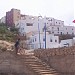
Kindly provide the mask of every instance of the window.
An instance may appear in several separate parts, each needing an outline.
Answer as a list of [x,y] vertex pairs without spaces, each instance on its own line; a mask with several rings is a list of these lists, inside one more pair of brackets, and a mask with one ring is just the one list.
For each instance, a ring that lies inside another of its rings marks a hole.
[[67,33],[68,35],[68,32]]
[[33,41],[34,43],[34,38]]
[[72,34],[73,35],[74,35],[73,31]]
[[36,37],[35,40],[36,42]]
[[58,30],[59,32],[59,27],[57,28]]
[[60,25],[60,22],[59,23]]
[[53,31],[52,33],[54,33]]
[[66,29],[67,31],[67,28]]
[[52,39],[50,39],[50,42],[52,42]]
[[33,26],[33,24],[32,23],[28,23],[25,25],[29,26]]
[[51,20],[52,22],[52,19]]
[[61,34],[62,36],[62,31]]
[[73,31],[73,28],[72,29]]
[[56,21],[56,23],[57,23],[57,22]]
[[57,42],[57,40],[54,41]]

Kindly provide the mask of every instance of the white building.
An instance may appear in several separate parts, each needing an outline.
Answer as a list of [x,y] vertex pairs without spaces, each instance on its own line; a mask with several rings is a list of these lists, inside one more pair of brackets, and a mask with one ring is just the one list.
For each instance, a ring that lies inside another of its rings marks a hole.
[[[40,33],[40,39],[39,37],[39,33],[38,33],[31,35],[29,38],[29,48],[32,49],[45,48],[45,37],[44,33]],[[55,36],[52,34],[45,33],[47,34],[46,37],[47,38],[46,41],[46,48],[58,48],[59,46],[59,37],[57,36]]]
[[54,34],[62,34],[60,35],[65,34],[75,34],[75,27],[73,26],[50,26],[46,29],[49,31]]
[[30,32],[33,31],[37,31],[38,29],[38,24],[41,32],[42,30],[42,29],[44,26],[42,19],[35,16],[34,17],[32,16],[27,15],[26,14],[25,19],[24,21],[23,19],[15,23],[15,26],[19,28],[19,33],[20,31],[21,35],[25,35],[25,34]]
[[[54,34],[52,34],[46,33],[46,48],[54,48],[65,47],[69,47],[75,45],[75,38],[71,39],[60,40],[59,42],[59,36],[54,36]],[[45,34],[44,33],[40,33],[40,37],[39,38],[39,33],[37,32],[38,33],[34,33],[30,35],[28,42],[29,49],[36,49],[41,48],[45,49]]]
[[[40,32],[42,32],[43,29],[45,24],[46,24],[46,26],[50,32],[51,31],[52,34],[53,32],[56,34],[57,34],[58,31],[56,32],[57,28],[56,27],[63,27],[64,26],[64,21],[61,21],[61,20],[56,20],[57,19],[51,18],[51,17],[44,17],[43,19],[41,16],[39,16],[37,17],[37,16],[29,16],[29,15],[26,15],[22,18],[23,19],[15,23],[15,26],[19,28],[19,31],[21,33],[21,35],[25,35],[26,33],[29,33],[30,31],[38,31],[40,29]],[[52,26],[54,27],[54,29],[51,29]],[[54,32],[53,30],[55,30]],[[39,27],[38,26],[39,25]],[[49,29],[49,28],[51,28]],[[61,28],[62,29],[62,28]],[[50,29],[51,29],[51,30]]]
[[[15,26],[18,27],[19,27],[19,33],[20,31],[21,35],[25,35],[25,34],[30,32],[33,31],[38,31],[40,28],[40,32],[42,32],[45,24],[46,24],[47,31],[48,31],[53,34],[62,34],[60,35],[65,34],[75,34],[75,27],[73,26],[64,26],[64,21],[53,19],[55,18],[47,17],[43,18],[41,17],[33,16],[25,15],[25,16],[21,18],[23,19],[15,23]],[[39,29],[38,27],[39,24]]]

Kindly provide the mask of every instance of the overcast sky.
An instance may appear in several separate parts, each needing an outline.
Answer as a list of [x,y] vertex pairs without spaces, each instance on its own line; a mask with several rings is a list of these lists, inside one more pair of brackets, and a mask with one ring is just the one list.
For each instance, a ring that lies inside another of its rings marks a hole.
[[42,15],[44,18],[44,16],[51,17],[56,18],[54,19],[59,19],[65,21],[65,24],[74,24],[72,22],[74,19],[74,0],[0,0],[0,18],[4,16],[5,16],[6,12],[7,11],[8,11],[12,8],[20,9],[22,14],[31,15],[35,16]]

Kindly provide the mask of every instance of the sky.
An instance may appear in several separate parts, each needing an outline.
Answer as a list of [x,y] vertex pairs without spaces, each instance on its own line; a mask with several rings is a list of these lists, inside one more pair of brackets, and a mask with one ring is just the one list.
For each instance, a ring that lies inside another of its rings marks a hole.
[[65,23],[65,25],[73,25],[72,21],[75,19],[74,17],[75,15],[74,14],[75,10],[74,9],[75,5],[74,4],[74,0],[0,0],[0,18],[6,15],[6,12],[11,10],[13,8],[20,9],[22,14],[28,15],[39,16],[40,15],[44,17],[44,16],[51,17],[52,17],[59,20],[63,20]]

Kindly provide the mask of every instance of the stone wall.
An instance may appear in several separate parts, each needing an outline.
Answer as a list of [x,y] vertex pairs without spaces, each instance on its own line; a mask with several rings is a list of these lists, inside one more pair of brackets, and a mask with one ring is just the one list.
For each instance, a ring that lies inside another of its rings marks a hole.
[[58,48],[52,49],[48,49],[44,50],[46,49],[42,49],[34,50],[35,57],[36,56],[42,60],[43,61],[44,61],[53,68],[59,71],[59,72],[68,73],[66,72],[70,73],[68,72],[73,73],[75,72],[75,47],[73,46],[71,47]]

